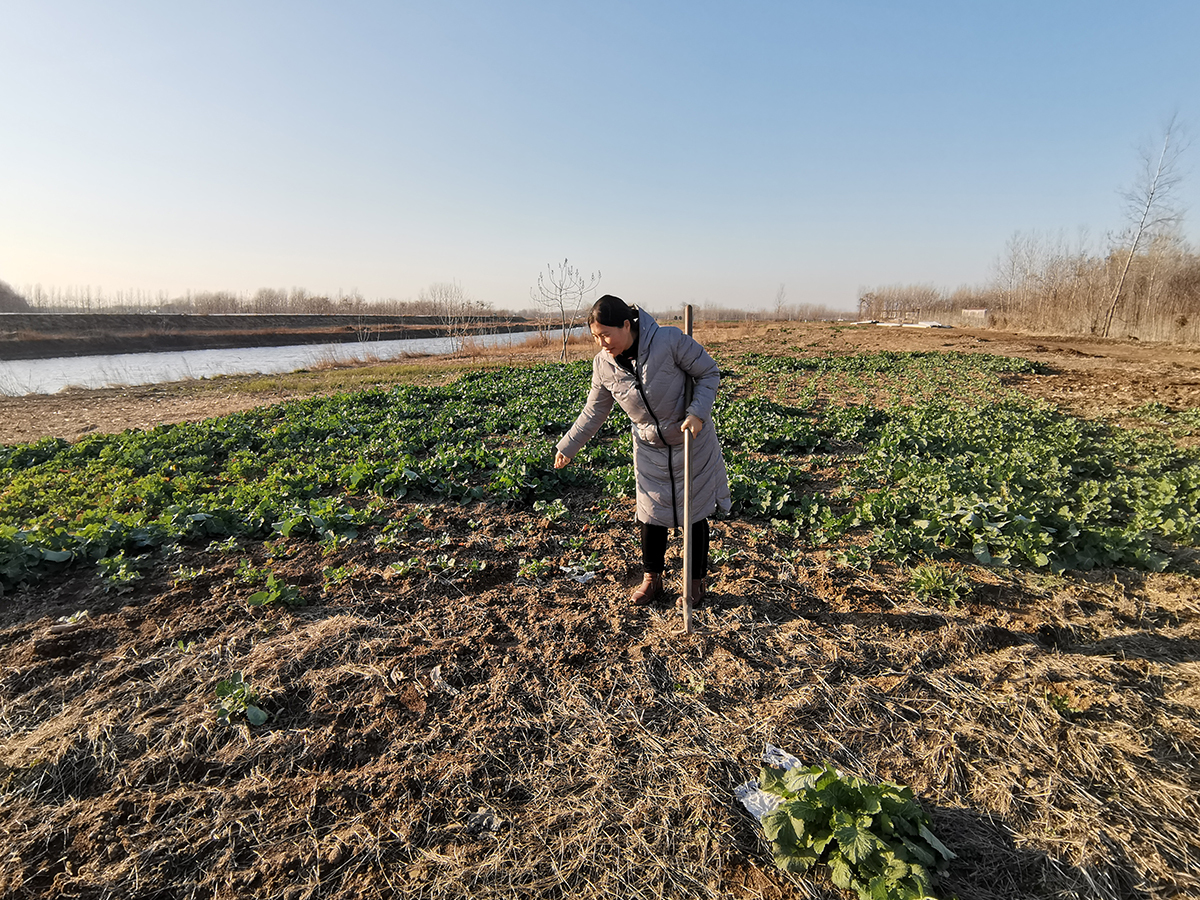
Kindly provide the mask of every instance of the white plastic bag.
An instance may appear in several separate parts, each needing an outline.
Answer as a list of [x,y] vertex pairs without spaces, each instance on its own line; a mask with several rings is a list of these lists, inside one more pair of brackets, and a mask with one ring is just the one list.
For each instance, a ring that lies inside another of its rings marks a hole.
[[[777,795],[761,790],[756,778],[734,788],[734,794],[747,810],[760,821],[764,816],[778,808],[785,801]],[[802,765],[802,761],[790,754],[769,744],[765,749],[762,757],[764,765],[788,770]]]

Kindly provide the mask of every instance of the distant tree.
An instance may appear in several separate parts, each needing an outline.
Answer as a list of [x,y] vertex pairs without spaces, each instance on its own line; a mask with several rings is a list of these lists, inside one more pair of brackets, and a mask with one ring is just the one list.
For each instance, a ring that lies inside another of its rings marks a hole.
[[192,309],[199,314],[227,314],[240,312],[242,304],[241,298],[235,293],[227,291],[218,291],[214,292],[202,292],[191,296]]
[[5,282],[0,280],[0,312],[22,312],[29,311],[30,307],[28,301]]
[[1122,240],[1123,248],[1113,253],[1122,253],[1124,258],[1105,313],[1101,332],[1103,337],[1109,337],[1115,314],[1120,303],[1132,263],[1145,242],[1175,227],[1182,216],[1182,209],[1176,205],[1174,195],[1183,180],[1178,161],[1187,144],[1180,139],[1177,116],[1173,115],[1164,127],[1161,149],[1143,150],[1141,156],[1143,170],[1130,190],[1123,194],[1127,209],[1128,224]]
[[786,302],[786,294],[785,285],[781,283],[776,293],[775,300],[775,320],[782,320],[787,317]]
[[293,287],[287,297],[287,311],[294,314],[322,315],[332,313],[334,309],[334,305],[328,297],[310,293],[306,288]]
[[933,285],[911,285],[886,285],[860,293],[858,313],[859,318],[895,322],[918,322],[922,317],[946,308],[946,301],[941,291]]
[[539,274],[536,287],[529,292],[535,303],[551,317],[557,318],[562,332],[562,346],[559,361],[565,361],[569,334],[578,317],[585,298],[595,291],[601,277],[598,271],[585,277],[565,259],[555,268],[548,264],[546,273]]
[[281,313],[286,311],[288,306],[288,295],[286,290],[267,288],[261,288],[255,293],[250,302],[251,308],[254,313],[263,314]]

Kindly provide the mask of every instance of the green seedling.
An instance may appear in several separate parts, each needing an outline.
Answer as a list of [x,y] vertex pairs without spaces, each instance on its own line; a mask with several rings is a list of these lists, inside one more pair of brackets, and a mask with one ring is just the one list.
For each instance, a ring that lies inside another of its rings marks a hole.
[[521,579],[532,582],[546,577],[552,570],[553,566],[547,561],[540,559],[536,559],[528,560],[522,559],[517,575]]
[[258,567],[252,564],[248,558],[242,558],[239,563],[235,571],[235,576],[240,582],[251,584],[258,583],[264,581],[271,572],[270,568],[264,567]]
[[207,552],[213,553],[226,554],[235,553],[240,550],[240,542],[236,536],[232,535],[222,541],[213,541],[208,544],[207,548]]
[[1045,697],[1047,701],[1056,712],[1066,720],[1072,721],[1084,712],[1084,710],[1073,705],[1069,698],[1048,689],[1045,693]]
[[325,556],[330,556],[352,541],[355,538],[349,534],[329,531],[322,536],[320,543],[321,552]]
[[322,569],[323,587],[323,593],[329,593],[332,588],[350,579],[357,572],[357,567],[350,565],[344,565],[336,567],[326,567]]
[[239,671],[218,683],[215,690],[217,699],[217,720],[224,725],[230,725],[231,719],[241,716],[252,726],[263,725],[269,718],[269,714],[258,706],[258,694],[244,681],[243,673]]
[[931,602],[943,603],[952,608],[956,607],[959,601],[970,595],[972,588],[970,580],[961,572],[935,562],[927,562],[916,567],[909,573],[908,584],[914,596],[927,604]]
[[180,565],[173,573],[174,582],[178,584],[191,582],[206,572],[206,568],[202,566],[197,568]]
[[406,560],[393,562],[389,565],[389,569],[398,576],[407,576],[422,571],[420,557],[413,556]]
[[113,555],[101,558],[96,562],[103,576],[105,592],[113,589],[123,591],[132,589],[132,585],[143,578],[141,570],[142,563],[136,559],[127,557],[122,549]]
[[559,497],[551,501],[539,500],[534,502],[533,507],[534,512],[552,522],[562,521],[570,517],[570,512],[564,500]]
[[277,578],[274,573],[268,573],[264,589],[251,594],[247,599],[247,604],[251,606],[265,606],[275,604],[282,604],[288,606],[303,606],[305,601],[298,588],[288,585]]
[[872,556],[868,549],[856,547],[849,547],[837,551],[833,556],[833,560],[838,567],[856,569],[862,571],[869,571],[872,564]]
[[295,556],[299,549],[299,544],[294,542],[290,542],[285,539],[269,540],[263,543],[264,550],[269,558],[274,559],[287,559]]

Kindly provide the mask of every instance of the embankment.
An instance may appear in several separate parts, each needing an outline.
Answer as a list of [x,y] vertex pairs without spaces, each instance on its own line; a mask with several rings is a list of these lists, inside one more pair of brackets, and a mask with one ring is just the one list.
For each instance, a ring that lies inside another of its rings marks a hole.
[[231,314],[194,315],[178,314],[58,314],[14,313],[0,315],[0,360],[40,359],[57,357],[179,350],[213,349],[441,337],[451,334],[533,330],[536,326],[527,320],[509,317],[480,317],[465,325],[457,325],[435,316],[285,315]]

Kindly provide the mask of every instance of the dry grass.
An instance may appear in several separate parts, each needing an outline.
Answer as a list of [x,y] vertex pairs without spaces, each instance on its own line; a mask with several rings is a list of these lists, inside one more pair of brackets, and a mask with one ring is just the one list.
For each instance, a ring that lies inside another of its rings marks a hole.
[[[703,633],[681,640],[670,610],[626,613],[622,569],[601,585],[513,582],[514,554],[539,553],[550,536],[525,517],[431,507],[428,512],[490,568],[458,580],[387,576],[386,559],[364,539],[327,559],[309,544],[288,561],[285,575],[313,595],[323,565],[348,565],[357,573],[316,606],[298,611],[246,609],[233,574],[235,557],[198,554],[208,572],[186,584],[148,584],[126,602],[95,607],[87,629],[52,640],[43,613],[12,617],[4,631],[0,768],[4,799],[0,892],[3,896],[242,897],[840,897],[821,879],[789,879],[773,869],[756,825],[732,797],[768,743],[858,774],[910,783],[930,811],[936,830],[959,855],[944,889],[963,898],[1185,896],[1199,891],[1197,817],[1200,676],[1194,579],[1156,576],[1114,585],[1088,580],[1022,581],[975,570],[977,600],[958,611],[920,606],[899,593],[900,576],[832,568],[817,555],[790,569],[771,556],[749,524],[722,525],[720,546],[740,551],[716,581],[717,608],[701,613]],[[242,670],[274,718],[263,728],[219,727],[214,716],[215,683]],[[624,526],[596,538],[617,559],[633,544]],[[505,553],[487,550],[506,534],[526,542]]]

